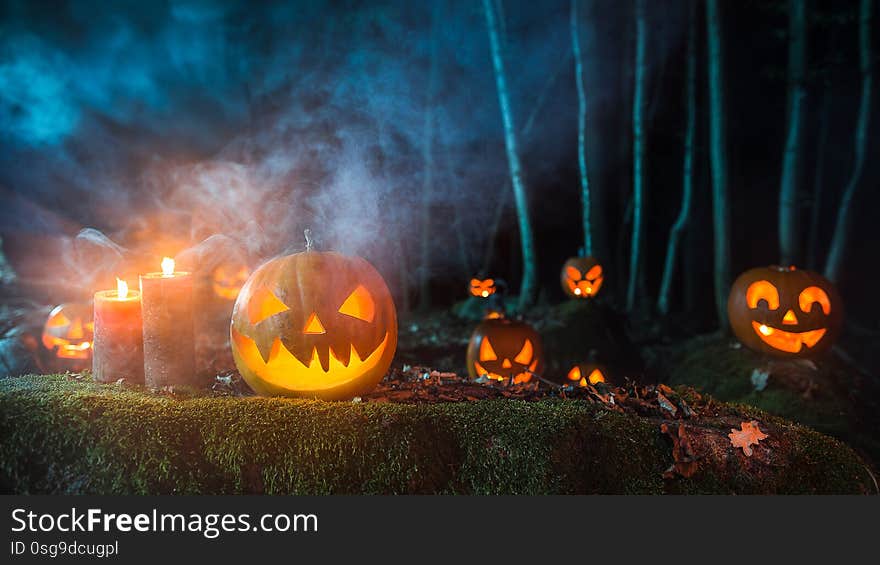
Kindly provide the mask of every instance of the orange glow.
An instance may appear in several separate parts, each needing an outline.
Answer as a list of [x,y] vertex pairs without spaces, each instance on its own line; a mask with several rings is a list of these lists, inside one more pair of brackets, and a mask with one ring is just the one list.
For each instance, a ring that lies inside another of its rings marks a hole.
[[799,353],[805,344],[807,348],[811,348],[823,338],[827,330],[823,328],[819,329],[802,332],[791,332],[785,331],[752,321],[752,326],[763,342],[778,350],[790,353]]
[[533,348],[532,344],[530,340],[526,339],[522,349],[516,356],[514,359],[517,363],[524,365],[528,365],[531,361],[533,356]]
[[497,360],[497,355],[492,346],[488,337],[485,337],[480,344],[480,348],[479,357],[481,361],[488,361]]
[[161,267],[163,276],[168,277],[172,276],[174,272],[175,266],[175,260],[169,257],[164,257],[161,262]]
[[490,311],[485,315],[484,319],[499,319],[504,317],[503,313],[498,311]]
[[350,356],[347,364],[340,360],[337,354],[331,348],[329,352],[329,366],[327,370],[322,368],[316,348],[308,365],[303,364],[286,348],[279,338],[275,338],[267,360],[264,360],[253,339],[241,334],[233,328],[231,332],[233,353],[243,361],[263,380],[275,386],[293,391],[319,391],[326,390],[352,382],[377,369],[387,348],[394,345],[392,336],[387,332],[381,343],[371,352],[362,359],[354,347],[350,345]]
[[572,381],[577,381],[581,380],[581,372],[579,366],[575,366],[568,372],[567,378]]
[[473,296],[485,298],[496,292],[495,282],[494,279],[490,278],[483,280],[472,278],[470,282],[470,291]]
[[590,374],[588,378],[589,383],[594,385],[600,382],[605,382],[604,376],[600,370],[596,367]]
[[122,299],[126,299],[128,296],[129,289],[126,281],[117,278],[117,298]]
[[303,331],[304,334],[323,334],[327,332],[324,327],[321,323],[316,313],[312,313]]
[[248,316],[251,324],[255,325],[264,320],[276,314],[289,310],[289,308],[270,291],[265,289],[262,289],[255,292],[248,304]]
[[751,284],[746,291],[746,299],[748,307],[751,309],[757,308],[758,302],[762,299],[766,301],[770,310],[775,310],[779,308],[780,302],[778,290],[773,284],[765,280],[760,280]]
[[566,266],[566,272],[569,278],[575,281],[580,280],[582,276],[579,270],[572,266]]
[[220,265],[214,271],[212,284],[214,293],[219,297],[229,300],[235,300],[240,292],[243,285],[247,280],[250,275],[250,271],[248,267],[243,265],[234,273],[228,266]]
[[789,309],[784,315],[782,323],[785,325],[797,325],[798,321],[796,316],[793,310]]
[[811,311],[813,303],[819,303],[824,313],[827,315],[831,313],[831,308],[830,301],[826,292],[817,286],[810,286],[803,290],[799,296],[799,305],[801,310],[806,313]]
[[602,275],[602,267],[599,265],[595,265],[588,271],[585,277],[590,280],[594,280]]
[[356,318],[363,321],[372,322],[375,316],[375,304],[369,292],[363,285],[359,285],[348,297],[339,309],[339,313]]

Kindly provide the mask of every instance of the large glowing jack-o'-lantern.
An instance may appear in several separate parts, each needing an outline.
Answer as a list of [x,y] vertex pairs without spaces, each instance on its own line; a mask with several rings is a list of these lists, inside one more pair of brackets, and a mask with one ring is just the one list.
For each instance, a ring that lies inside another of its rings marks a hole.
[[542,374],[544,362],[542,342],[538,333],[527,323],[505,318],[485,319],[473,332],[467,350],[467,362],[469,374],[473,378],[483,377],[508,383],[516,384],[529,382],[533,376]]
[[472,278],[470,282],[469,289],[471,295],[480,298],[487,298],[497,291],[495,280],[491,278],[484,279]]
[[842,303],[833,284],[822,276],[811,271],[774,266],[752,269],[740,275],[733,284],[728,301],[728,313],[731,326],[735,334],[743,344],[754,350],[782,357],[811,357],[827,351],[835,341],[842,323]]
[[93,308],[91,303],[67,303],[55,307],[50,313],[44,326],[41,337],[41,341],[48,357],[47,368],[54,370],[80,370],[88,368],[91,364],[94,326],[93,319]]
[[388,288],[379,273],[365,260],[329,252],[307,252],[275,258],[258,268],[244,285],[234,305],[231,329],[231,343],[234,360],[245,381],[259,394],[312,397],[330,400],[350,398],[369,391],[383,378],[391,363],[397,344],[397,321],[395,307]]
[[604,367],[594,363],[581,363],[572,367],[567,374],[567,379],[570,384],[583,387],[587,387],[587,384],[594,385],[607,382],[606,375],[607,372]]
[[212,286],[214,294],[217,296],[231,301],[236,299],[243,285],[250,275],[250,271],[246,265],[219,264],[214,270],[212,276]]
[[596,258],[590,257],[574,257],[567,260],[561,271],[561,284],[564,291],[568,296],[575,298],[594,298],[598,293],[604,281],[603,268]]

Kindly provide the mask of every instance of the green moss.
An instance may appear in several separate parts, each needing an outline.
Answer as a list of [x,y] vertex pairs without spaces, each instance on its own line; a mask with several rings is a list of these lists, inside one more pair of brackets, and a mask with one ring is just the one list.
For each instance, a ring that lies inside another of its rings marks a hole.
[[[671,463],[670,443],[658,432],[658,421],[610,411],[584,402],[553,400],[529,402],[507,400],[435,404],[330,403],[310,400],[152,395],[142,389],[77,381],[64,376],[33,376],[0,380],[0,488],[9,493],[169,493],[192,494],[237,493],[299,494],[352,493],[459,493],[492,494],[716,492],[751,492],[757,490],[746,475],[731,481],[708,473],[694,481],[664,481],[661,474]],[[862,465],[850,449],[814,432],[804,430],[802,462],[810,468],[794,476],[805,492],[863,492],[865,471],[857,478],[852,473]],[[775,474],[770,488],[785,491]]]
[[805,396],[801,390],[794,390],[771,375],[766,388],[760,391],[755,390],[751,377],[754,370],[764,368],[769,362],[768,358],[742,347],[733,348],[728,340],[718,340],[707,343],[698,343],[690,345],[670,372],[670,384],[691,386],[724,401],[757,407],[770,413],[805,425],[824,433],[852,441],[856,439],[850,432],[853,427],[852,415],[854,411],[845,394],[845,383],[840,383],[838,375],[831,375],[826,371],[818,371],[815,380],[817,387],[813,394]]

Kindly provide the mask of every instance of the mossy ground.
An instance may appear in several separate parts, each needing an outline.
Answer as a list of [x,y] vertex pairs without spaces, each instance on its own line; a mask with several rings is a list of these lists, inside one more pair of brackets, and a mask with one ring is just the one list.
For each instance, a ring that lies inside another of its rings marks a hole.
[[[364,493],[462,493],[487,494],[716,492],[862,493],[870,490],[870,478],[861,460],[845,445],[815,432],[757,412],[779,442],[775,452],[785,462],[748,473],[744,465],[756,466],[727,448],[724,457],[705,462],[707,471],[688,479],[664,480],[662,475],[672,462],[670,442],[660,433],[658,420],[611,411],[586,401],[554,400],[531,402],[507,400],[430,404],[350,403],[251,397],[168,396],[150,393],[141,388],[98,384],[60,374],[3,379],[0,383],[0,489],[18,493],[185,494],[254,493],[287,494]],[[721,429],[730,424],[725,421],[712,424]]]
[[[732,338],[697,338],[683,346],[669,373],[669,384],[675,386],[686,385],[705,392],[723,401],[752,406],[841,439],[861,452],[876,465],[880,458],[880,440],[872,430],[873,426],[854,399],[859,385],[852,372],[830,358],[821,359],[812,364],[800,364],[773,359],[740,346]],[[757,391],[752,379],[754,370],[769,371],[766,388]]]

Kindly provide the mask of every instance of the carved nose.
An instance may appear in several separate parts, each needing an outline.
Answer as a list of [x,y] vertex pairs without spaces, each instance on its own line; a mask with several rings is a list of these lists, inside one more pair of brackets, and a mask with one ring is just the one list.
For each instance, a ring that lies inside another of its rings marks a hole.
[[502,368],[506,368],[504,369],[510,368],[513,366],[508,358],[505,358],[502,363]]
[[796,325],[798,322],[797,318],[793,310],[789,309],[784,316],[782,321],[784,325]]
[[303,332],[305,334],[323,334],[327,332],[321,323],[316,313],[312,313],[305,326]]

